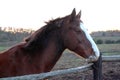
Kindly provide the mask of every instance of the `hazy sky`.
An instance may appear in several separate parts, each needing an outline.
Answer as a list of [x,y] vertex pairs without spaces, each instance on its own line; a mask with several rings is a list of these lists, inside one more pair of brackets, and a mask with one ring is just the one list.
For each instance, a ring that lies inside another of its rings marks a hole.
[[47,21],[53,18],[54,19],[58,17],[62,17],[67,15],[71,13],[74,7],[75,8],[78,13],[81,9],[82,11],[82,18],[81,18],[85,25],[88,30],[88,31],[105,30],[110,29],[108,30],[119,29],[120,31],[120,0],[0,0],[0,27],[17,27],[28,28],[37,29],[44,25],[44,21]]

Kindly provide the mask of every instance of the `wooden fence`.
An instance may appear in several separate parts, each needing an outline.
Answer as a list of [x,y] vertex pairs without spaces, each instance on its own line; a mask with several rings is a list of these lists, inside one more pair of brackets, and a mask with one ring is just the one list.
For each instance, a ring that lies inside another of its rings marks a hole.
[[36,74],[31,75],[27,75],[15,77],[4,78],[0,78],[0,80],[37,80],[46,79],[57,75],[66,74],[74,72],[79,72],[77,71],[81,72],[89,70],[93,70],[93,79],[96,80],[102,80],[102,62],[105,61],[105,62],[108,61],[120,61],[120,55],[115,55],[117,56],[101,56],[103,57],[100,56],[99,60],[97,62],[91,63],[88,64],[80,67],[67,69],[63,70],[59,70],[46,73]]

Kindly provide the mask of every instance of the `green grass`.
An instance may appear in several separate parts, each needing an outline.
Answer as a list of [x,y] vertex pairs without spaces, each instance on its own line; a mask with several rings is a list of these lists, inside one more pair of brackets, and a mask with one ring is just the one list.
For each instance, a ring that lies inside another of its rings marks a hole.
[[119,52],[120,52],[120,44],[99,44],[98,47],[99,48],[101,52],[116,52],[114,51]]
[[3,51],[9,48],[19,42],[15,41],[10,41],[8,42],[0,42],[0,51]]
[[102,55],[120,55],[120,44],[99,44],[98,46],[99,50],[104,54]]
[[8,48],[9,47],[6,47],[0,46],[0,51],[2,51]]

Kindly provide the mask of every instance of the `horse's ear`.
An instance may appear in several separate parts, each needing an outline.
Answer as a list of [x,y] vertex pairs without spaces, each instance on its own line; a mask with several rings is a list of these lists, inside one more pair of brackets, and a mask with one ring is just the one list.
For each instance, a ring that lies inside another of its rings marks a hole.
[[75,8],[74,8],[71,14],[71,20],[69,21],[73,21],[74,20],[76,15],[76,11]]
[[78,13],[76,17],[79,18],[81,18],[81,9],[79,13]]

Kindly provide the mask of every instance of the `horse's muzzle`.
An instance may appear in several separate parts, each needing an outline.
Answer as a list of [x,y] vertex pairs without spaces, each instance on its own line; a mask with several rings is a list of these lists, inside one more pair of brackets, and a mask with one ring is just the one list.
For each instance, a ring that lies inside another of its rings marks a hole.
[[90,55],[88,59],[86,59],[88,63],[89,62],[93,62],[97,61],[99,57],[94,56],[96,55],[91,55],[91,57]]

